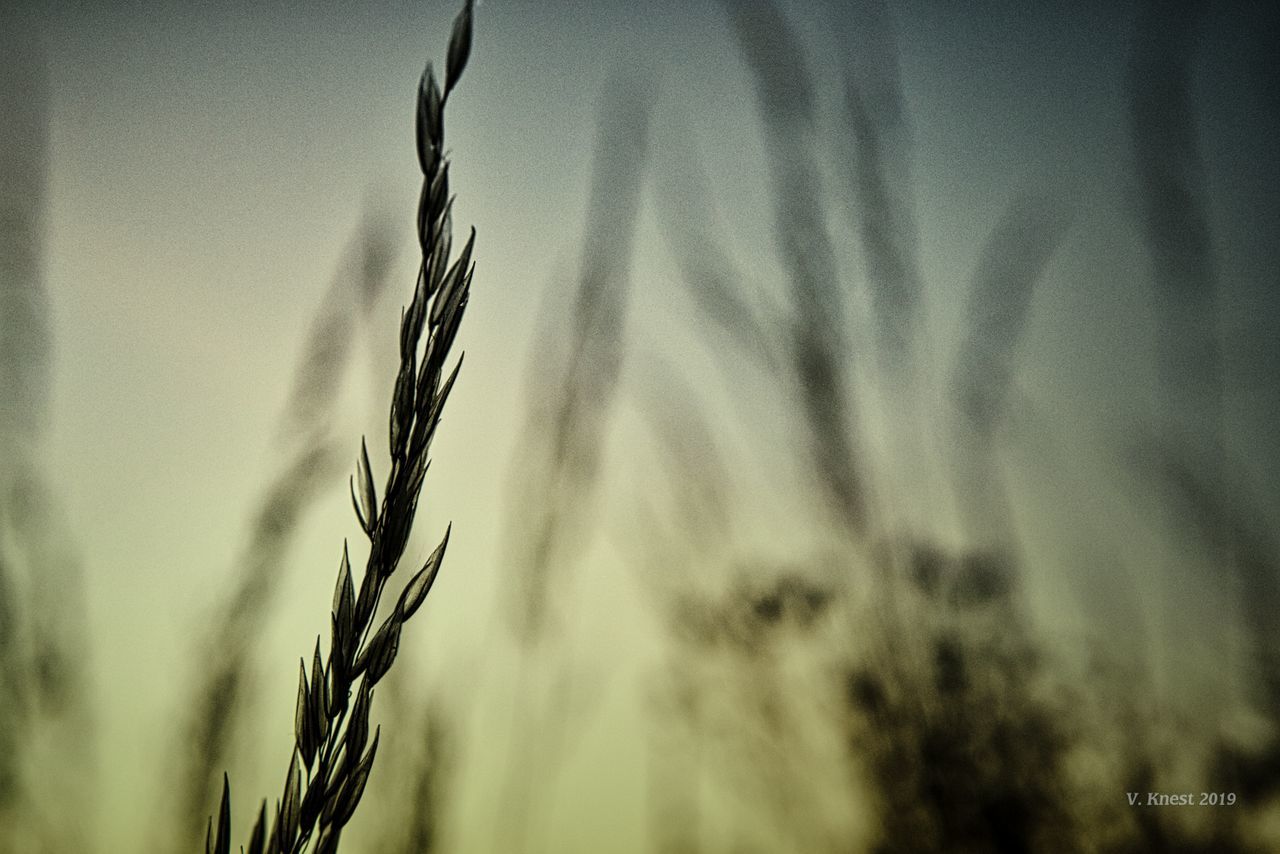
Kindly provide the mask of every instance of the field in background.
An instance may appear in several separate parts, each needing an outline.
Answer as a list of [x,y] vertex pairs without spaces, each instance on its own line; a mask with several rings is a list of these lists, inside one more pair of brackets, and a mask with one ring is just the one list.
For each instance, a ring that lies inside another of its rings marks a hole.
[[[807,7],[746,2],[628,12],[621,6],[480,7],[471,66],[449,109],[454,219],[478,228],[474,298],[458,344],[468,354],[438,439],[408,562],[422,563],[452,521],[448,561],[381,692],[379,761],[346,843],[355,851],[1266,850],[1280,839],[1280,595],[1277,299],[1273,65],[1264,57],[1272,21],[1244,6],[1097,5],[1070,15],[868,2]],[[236,839],[245,838],[257,797],[278,791],[294,723],[295,661],[325,635],[339,540],[357,538],[347,486],[365,433],[381,483],[400,311],[412,292],[417,181],[411,110],[425,45],[440,43],[454,9],[378,7],[360,22],[335,9],[306,22],[282,9],[212,8],[195,17],[156,2],[72,18],[38,6],[5,29],[0,324],[3,532],[0,548],[0,852],[180,849],[201,835],[224,767],[238,792]],[[1234,794],[1231,807],[1130,808],[1128,792]]]

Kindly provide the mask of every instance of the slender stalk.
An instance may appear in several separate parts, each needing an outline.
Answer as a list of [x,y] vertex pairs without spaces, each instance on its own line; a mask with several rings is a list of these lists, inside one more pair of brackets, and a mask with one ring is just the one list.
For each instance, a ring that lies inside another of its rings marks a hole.
[[[422,604],[436,578],[448,540],[449,533],[405,586],[392,612],[374,629],[374,624],[384,589],[403,557],[429,462],[429,449],[462,360],[446,375],[447,362],[467,304],[474,267],[471,261],[475,232],[451,265],[452,223],[443,120],[445,105],[470,56],[473,3],[468,1],[454,23],[448,50],[443,91],[429,64],[418,87],[417,148],[423,179],[417,222],[423,258],[412,302],[403,314],[400,332],[400,363],[389,418],[390,469],[379,504],[367,447],[364,442],[351,485],[354,508],[371,549],[357,594],[345,544],[331,612],[332,636],[327,655],[322,658],[320,638],[316,643],[309,673],[306,661],[301,664],[295,719],[295,740],[282,794],[268,831],[266,802],[262,805],[246,850],[250,854],[300,854],[304,851],[336,852],[343,831],[363,795],[377,750],[378,731],[370,739],[369,722],[374,686],[389,670],[397,654],[402,626]],[[231,851],[229,783],[225,781],[217,828],[210,819],[205,850],[227,854]]]

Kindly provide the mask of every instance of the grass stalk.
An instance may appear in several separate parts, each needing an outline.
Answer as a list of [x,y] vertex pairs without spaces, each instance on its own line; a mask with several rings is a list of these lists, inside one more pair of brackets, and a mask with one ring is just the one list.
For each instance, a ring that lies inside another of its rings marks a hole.
[[[0,698],[0,852],[84,850],[93,809],[92,719],[88,706],[89,661],[83,567],[44,462],[44,440],[49,421],[52,351],[50,309],[45,280],[45,225],[49,160],[49,71],[41,25],[32,9],[17,6],[0,10],[0,164]],[[75,800],[81,808],[64,818],[59,808],[59,798]]]
[[[437,576],[448,541],[448,531],[422,567],[409,579],[390,614],[375,628],[379,601],[404,555],[429,461],[429,450],[462,360],[446,373],[449,359],[469,298],[475,233],[452,262],[452,203],[444,145],[444,110],[471,54],[473,3],[469,0],[453,24],[442,87],[429,63],[418,90],[416,137],[423,182],[417,220],[422,259],[413,299],[401,318],[400,361],[389,417],[390,470],[379,502],[365,442],[351,484],[354,509],[369,544],[369,554],[357,593],[348,551],[344,544],[331,613],[331,641],[324,657],[318,636],[309,672],[306,660],[301,662],[295,719],[295,736],[282,793],[270,821],[264,800],[249,838],[248,854],[300,854],[309,848],[318,854],[335,852],[365,790],[377,751],[379,733],[369,733],[373,691],[397,658],[402,627],[422,605]],[[217,822],[209,820],[205,851],[226,854],[231,851],[230,785],[225,778]]]
[[192,714],[182,731],[176,771],[172,775],[179,801],[172,815],[176,825],[161,830],[170,836],[167,850],[187,850],[198,842],[208,803],[216,796],[226,758],[241,724],[242,700],[253,687],[252,655],[267,624],[294,539],[305,512],[322,496],[340,462],[328,419],[337,401],[340,380],[351,348],[350,308],[359,301],[366,310],[385,285],[393,255],[388,234],[380,221],[367,215],[312,323],[282,422],[281,437],[286,446],[287,463],[260,495],[245,546],[237,560],[238,573],[234,587],[214,617],[206,640],[201,646],[203,663],[190,690]]
[[824,192],[815,152],[816,122],[815,93],[800,44],[780,9],[767,0],[725,3],[738,45],[752,72],[758,112],[764,125],[775,204],[775,222],[780,254],[787,269],[794,309],[788,346],[791,366],[796,380],[816,476],[836,522],[860,540],[867,530],[866,485],[858,457],[853,404],[849,391],[848,348],[845,331],[846,294],[838,274],[833,244],[825,222]]

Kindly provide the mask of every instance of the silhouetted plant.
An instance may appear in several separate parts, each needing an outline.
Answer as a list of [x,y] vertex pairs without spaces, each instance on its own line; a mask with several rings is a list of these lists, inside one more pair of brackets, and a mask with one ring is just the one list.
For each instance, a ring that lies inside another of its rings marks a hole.
[[[351,484],[354,509],[371,549],[357,593],[345,544],[333,600],[329,650],[323,657],[318,637],[310,668],[301,663],[295,718],[295,740],[282,794],[269,822],[265,800],[250,835],[249,854],[301,854],[314,839],[314,852],[336,852],[343,830],[360,802],[376,755],[379,732],[368,730],[374,687],[396,660],[402,627],[422,605],[438,574],[449,533],[405,586],[391,613],[374,629],[381,594],[403,558],[429,462],[429,450],[462,360],[446,376],[447,362],[467,304],[473,272],[474,231],[457,258],[451,262],[452,208],[444,146],[444,108],[466,65],[471,49],[473,4],[469,0],[453,23],[442,89],[429,64],[418,89],[417,148],[423,179],[417,222],[422,261],[413,298],[401,319],[400,365],[392,400],[389,427],[391,466],[380,503],[364,442]],[[217,823],[210,819],[205,850],[225,854],[231,851],[229,782],[225,781]]]

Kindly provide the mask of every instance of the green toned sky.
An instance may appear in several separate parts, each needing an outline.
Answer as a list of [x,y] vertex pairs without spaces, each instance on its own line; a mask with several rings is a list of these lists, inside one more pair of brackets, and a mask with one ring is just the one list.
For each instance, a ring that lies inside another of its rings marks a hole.
[[[304,338],[366,210],[390,216],[399,250],[386,293],[366,320],[349,311],[356,349],[333,430],[353,462],[362,431],[382,442],[399,306],[408,299],[415,271],[412,100],[425,58],[441,55],[453,7],[437,3],[153,2],[37,5],[50,76],[49,146],[43,256],[52,322],[52,408],[42,453],[84,560],[100,739],[102,850],[132,850],[156,800],[185,680],[209,607],[232,581],[261,488],[284,462],[278,427]],[[719,375],[703,321],[681,289],[664,228],[680,221],[652,177],[696,152],[713,190],[729,255],[765,284],[778,273],[764,142],[748,73],[717,3],[484,2],[477,10],[475,51],[448,115],[456,225],[479,230],[474,295],[461,341],[468,358],[436,449],[413,555],[423,556],[447,521],[454,524],[449,563],[412,635],[429,690],[453,691],[465,724],[480,729],[506,720],[501,682],[521,666],[503,642],[503,517],[526,511],[513,501],[509,465],[522,427],[537,317],[559,337],[570,327],[566,304],[586,219],[600,93],[612,74],[648,82],[655,97],[635,250],[622,398],[606,447],[599,527],[573,628],[584,670],[627,674],[602,680],[600,710],[563,777],[548,850],[632,850],[605,841],[643,837],[638,776],[645,762],[636,737],[637,674],[654,664],[651,619],[634,573],[636,505],[664,499],[644,452],[644,392],[676,364],[735,467],[763,458],[759,483],[739,493],[746,541],[777,550],[798,535],[788,519],[787,473],[771,473],[785,408],[755,386]],[[1075,521],[1097,517],[1090,495],[1116,490],[1107,443],[1148,420],[1155,405],[1150,277],[1135,218],[1123,75],[1136,10],[1126,3],[906,3],[892,5],[907,108],[931,351],[942,364],[960,337],[963,293],[983,241],[1025,180],[1051,188],[1074,218],[1037,291],[1018,366],[1027,434],[1049,423],[1071,465],[1037,472],[1047,453],[1033,442],[1012,451],[1033,552],[1064,549]],[[1277,208],[1275,22],[1262,4],[1214,3],[1196,33],[1193,93],[1220,282],[1230,447],[1273,508],[1280,482],[1280,291],[1276,286]],[[270,792],[284,765],[296,660],[323,622],[342,537],[356,535],[342,473],[303,521],[260,662],[267,689],[254,712],[262,747],[237,757],[240,793]],[[856,3],[785,5],[807,47],[824,130],[836,133],[838,32],[857,30]],[[504,771],[501,747],[467,772],[461,838],[486,851],[490,792]],[[1078,631],[1082,581],[1033,578],[1041,612]],[[832,205],[838,262],[858,281],[861,250]],[[735,396],[747,397],[755,429],[734,418]],[[847,322],[856,331],[867,297],[856,290]],[[823,177],[835,187],[841,166],[830,154]]]

